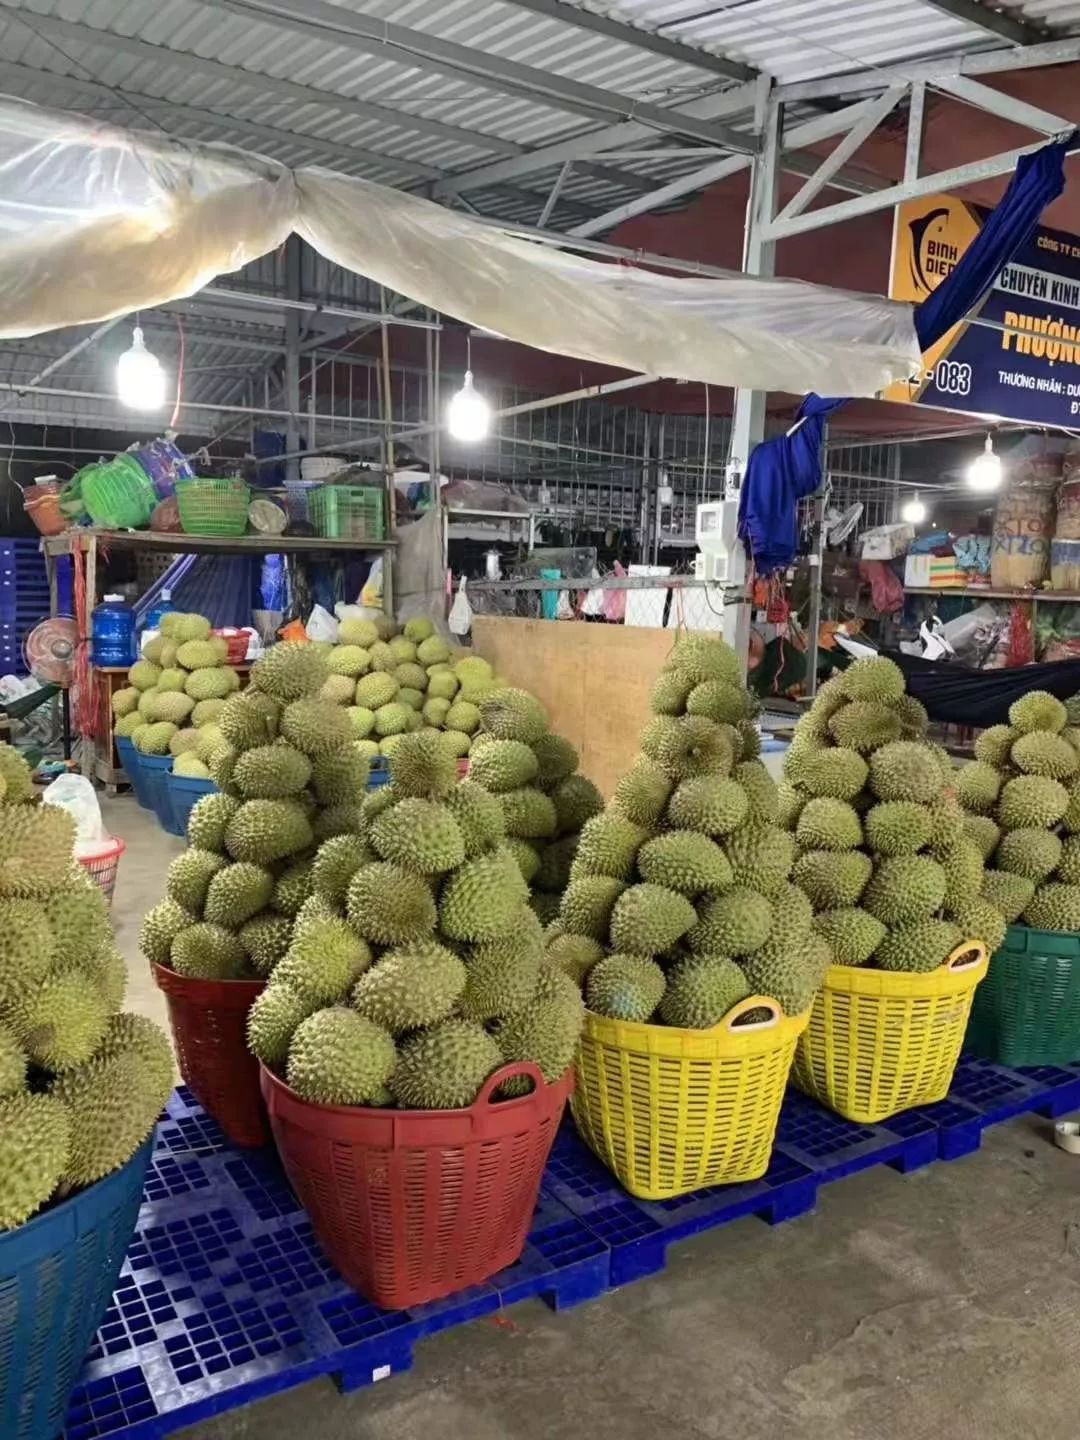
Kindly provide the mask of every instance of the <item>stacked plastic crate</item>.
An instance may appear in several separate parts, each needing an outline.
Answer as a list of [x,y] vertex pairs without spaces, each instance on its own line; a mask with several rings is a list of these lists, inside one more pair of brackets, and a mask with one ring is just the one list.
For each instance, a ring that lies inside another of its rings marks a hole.
[[38,537],[0,537],[0,675],[13,674],[21,676],[27,674],[23,651],[23,643],[28,633],[50,613],[49,592],[45,558],[40,550]]

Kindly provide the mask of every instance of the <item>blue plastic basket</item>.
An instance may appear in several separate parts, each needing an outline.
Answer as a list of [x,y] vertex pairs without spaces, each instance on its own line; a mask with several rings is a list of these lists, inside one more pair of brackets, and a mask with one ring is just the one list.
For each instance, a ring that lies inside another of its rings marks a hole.
[[166,782],[173,763],[173,756],[152,756],[137,752],[138,756],[137,762],[153,808],[160,824],[169,833],[175,833],[175,821]]
[[166,778],[166,786],[171,806],[173,821],[170,832],[181,837],[186,835],[188,818],[192,809],[198,800],[209,794],[216,792],[218,788],[212,780],[192,777],[179,776],[170,770]]
[[117,736],[115,740],[117,752],[126,775],[130,782],[137,801],[141,808],[150,810],[154,808],[152,795],[148,781],[148,772],[144,772],[141,765],[141,755],[130,738]]
[[367,784],[367,790],[373,790],[389,783],[391,779],[388,760],[382,756],[372,759]]
[[7,1440],[55,1440],[61,1431],[70,1395],[77,1381],[86,1352],[109,1304],[139,1214],[145,1173],[154,1142],[152,1135],[125,1165],[96,1184],[17,1229],[0,1235],[0,1434]]

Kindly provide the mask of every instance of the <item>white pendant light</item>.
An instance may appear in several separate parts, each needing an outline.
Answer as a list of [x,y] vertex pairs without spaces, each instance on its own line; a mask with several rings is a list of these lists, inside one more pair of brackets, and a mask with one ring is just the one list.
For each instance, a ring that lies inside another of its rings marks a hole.
[[488,434],[491,424],[491,407],[488,401],[474,388],[472,370],[466,370],[463,387],[450,399],[446,418],[449,434],[455,439],[466,442],[477,442]]
[[132,409],[149,411],[161,408],[166,400],[166,376],[158,359],[146,347],[141,326],[135,325],[132,347],[121,355],[117,368],[117,391],[122,403]]
[[988,432],[986,437],[984,450],[969,466],[966,473],[966,483],[972,489],[978,492],[991,492],[999,488],[1002,480],[1002,461],[993,448],[992,435]]
[[914,498],[904,503],[901,509],[900,514],[902,521],[916,526],[926,520],[927,512],[926,506],[921,500],[917,492]]

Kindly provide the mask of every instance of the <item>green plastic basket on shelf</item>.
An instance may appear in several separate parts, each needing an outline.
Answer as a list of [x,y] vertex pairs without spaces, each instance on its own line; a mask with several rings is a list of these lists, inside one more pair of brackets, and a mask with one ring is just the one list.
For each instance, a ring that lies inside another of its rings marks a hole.
[[235,478],[195,477],[176,480],[176,494],[181,525],[184,532],[191,535],[236,537],[244,534],[247,528],[250,488],[244,481]]
[[380,485],[325,485],[310,494],[308,501],[309,514],[313,525],[319,535],[328,538],[381,542],[385,537],[385,493]]
[[978,1056],[1010,1066],[1058,1065],[1080,1061],[1080,934],[1040,930],[1021,925],[1011,925],[1001,948],[992,956],[986,978],[976,991],[964,1048]]
[[122,453],[109,460],[96,462],[81,469],[64,491],[62,499],[68,501],[67,513],[77,519],[75,500],[81,500],[82,506],[95,525],[112,529],[135,529],[147,527],[157,499],[152,482],[140,463],[131,455]]

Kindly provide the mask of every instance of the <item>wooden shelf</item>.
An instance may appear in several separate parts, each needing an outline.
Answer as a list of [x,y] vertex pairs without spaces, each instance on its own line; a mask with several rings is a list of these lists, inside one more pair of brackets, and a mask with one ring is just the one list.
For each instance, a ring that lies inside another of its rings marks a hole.
[[1080,603],[1080,593],[1070,592],[1015,590],[1007,590],[979,587],[924,587],[904,586],[906,594],[938,596],[959,596],[975,599],[1002,599],[1024,601],[1034,603]]
[[284,534],[277,536],[251,535],[236,537],[206,536],[159,532],[96,529],[87,527],[44,538],[45,552],[52,556],[69,554],[75,539],[85,550],[92,539],[105,546],[119,549],[154,550],[176,553],[239,554],[380,552],[393,549],[398,541],[391,539],[375,542]]

